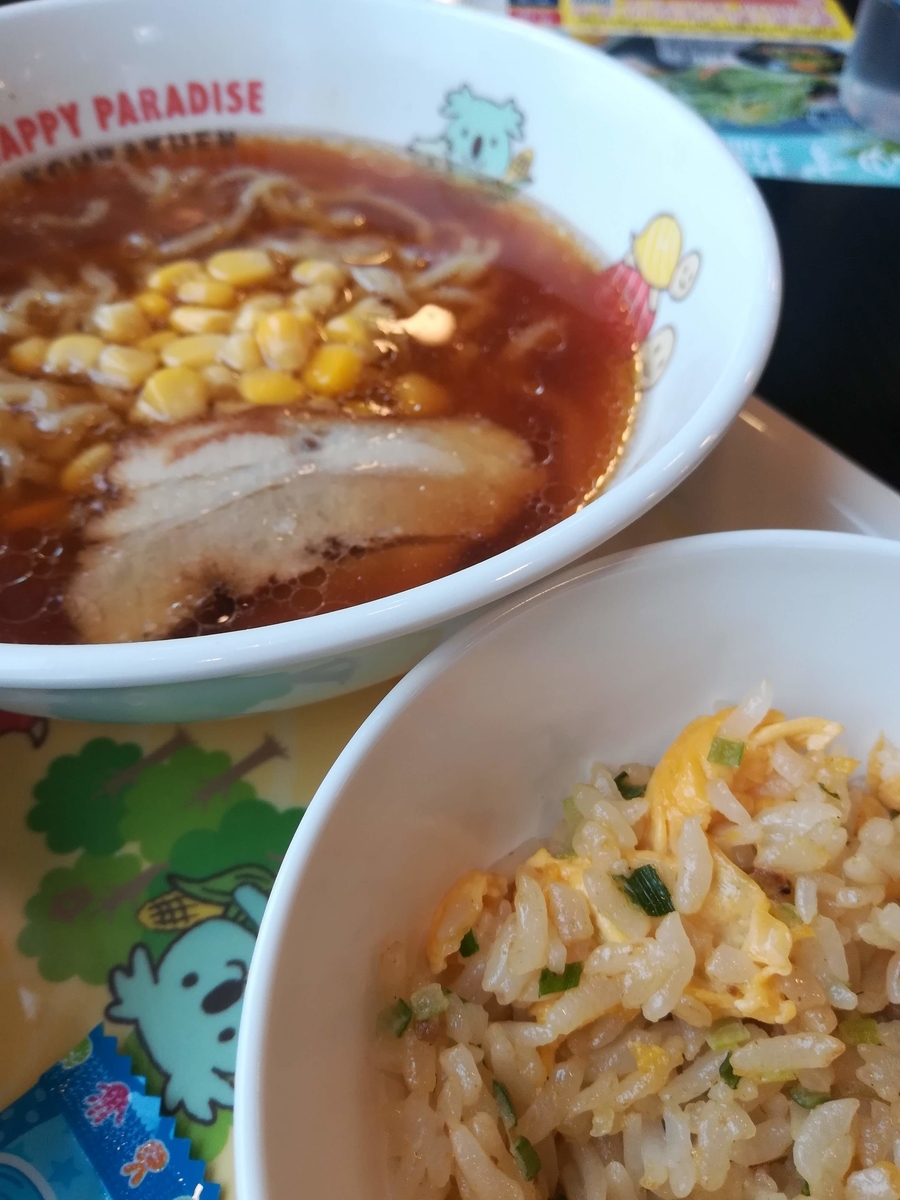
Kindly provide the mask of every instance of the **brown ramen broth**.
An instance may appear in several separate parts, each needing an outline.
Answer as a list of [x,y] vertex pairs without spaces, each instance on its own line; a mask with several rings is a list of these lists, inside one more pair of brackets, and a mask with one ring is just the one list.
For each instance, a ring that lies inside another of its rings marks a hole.
[[112,159],[35,182],[5,181],[0,222],[0,641],[34,643],[120,641],[222,632],[309,616],[389,595],[476,563],[551,526],[587,500],[614,463],[630,426],[637,395],[633,337],[623,313],[603,310],[597,268],[569,238],[520,202],[371,148],[258,138],[224,146]]

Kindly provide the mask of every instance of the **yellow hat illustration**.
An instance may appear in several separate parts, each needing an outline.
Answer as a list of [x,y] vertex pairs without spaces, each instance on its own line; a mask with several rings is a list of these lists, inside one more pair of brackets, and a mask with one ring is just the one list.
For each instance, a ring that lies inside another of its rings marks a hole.
[[662,291],[668,288],[681,255],[682,235],[677,221],[671,215],[661,215],[650,221],[642,232],[633,238],[633,253],[636,266],[642,277],[652,287]]

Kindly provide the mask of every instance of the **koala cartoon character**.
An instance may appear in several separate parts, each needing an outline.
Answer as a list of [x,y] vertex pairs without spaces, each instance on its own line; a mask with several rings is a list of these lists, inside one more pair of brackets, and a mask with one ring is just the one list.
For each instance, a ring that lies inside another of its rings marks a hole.
[[413,152],[431,159],[442,160],[451,167],[467,173],[498,180],[510,178],[514,161],[513,142],[523,139],[524,116],[512,99],[501,104],[475,95],[466,84],[448,95],[440,115],[448,119],[444,135],[435,139],[415,139],[411,148]]
[[663,214],[652,219],[641,232],[633,237],[631,249],[620,262],[603,272],[598,281],[598,296],[604,304],[611,302],[626,306],[636,342],[640,346],[641,386],[646,391],[659,381],[672,355],[675,344],[675,330],[668,325],[652,331],[662,293],[677,301],[683,300],[693,287],[700,269],[700,255],[695,251],[682,256],[682,232],[674,216]]
[[[235,1068],[237,1037],[244,991],[256,936],[233,921],[213,917],[196,924],[169,946],[155,967],[144,944],[134,946],[127,966],[114,968],[109,978],[113,998],[106,1011],[107,1019],[136,1025],[139,1038],[160,1071],[167,1077],[163,1093],[164,1108],[173,1113],[181,1104],[189,1117],[206,1124],[215,1120],[215,1107],[233,1108],[234,1101],[232,1078]],[[258,928],[267,898],[250,884],[236,888],[234,900]]]

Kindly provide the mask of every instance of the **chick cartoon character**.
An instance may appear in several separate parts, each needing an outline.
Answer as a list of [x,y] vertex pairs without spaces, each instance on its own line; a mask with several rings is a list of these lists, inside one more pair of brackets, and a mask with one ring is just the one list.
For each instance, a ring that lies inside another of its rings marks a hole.
[[514,154],[513,143],[523,138],[525,117],[512,99],[501,104],[477,95],[466,85],[448,94],[440,115],[448,119],[444,134],[435,139],[415,139],[411,147],[413,153],[469,174],[517,185],[527,181],[532,157],[530,149]]
[[641,387],[646,390],[654,386],[660,379],[671,357],[675,343],[675,330],[670,326],[664,326],[651,333],[662,294],[668,294],[674,301],[681,301],[689,294],[696,280],[700,267],[700,254],[695,251],[682,256],[682,232],[674,216],[665,214],[653,218],[639,234],[633,237],[631,250],[621,262],[605,271],[601,277],[601,290],[611,290],[626,309],[640,351],[641,369]]
[[[235,1068],[237,1036],[248,970],[256,936],[234,920],[210,916],[193,925],[169,946],[155,967],[144,944],[134,946],[127,966],[114,968],[109,979],[113,998],[105,1013],[110,1020],[135,1024],[141,1042],[166,1079],[163,1095],[164,1108],[173,1113],[180,1105],[191,1118],[207,1124],[215,1119],[217,1107],[232,1108],[235,1101],[232,1080]],[[258,926],[267,900],[263,892],[247,883],[237,888],[232,899],[253,925]]]

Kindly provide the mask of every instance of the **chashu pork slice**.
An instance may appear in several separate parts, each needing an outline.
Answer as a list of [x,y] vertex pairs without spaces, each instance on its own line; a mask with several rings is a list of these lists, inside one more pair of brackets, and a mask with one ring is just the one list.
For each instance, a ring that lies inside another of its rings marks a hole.
[[167,429],[123,445],[109,473],[118,500],[85,526],[85,544],[66,595],[66,609],[84,641],[121,642],[165,637],[173,632],[216,587],[235,595],[248,594],[272,581],[290,581],[345,549],[374,547],[407,539],[485,538],[497,534],[541,486],[544,476],[525,440],[493,423],[468,418],[412,422],[297,419],[282,411],[269,410],[202,424]]

